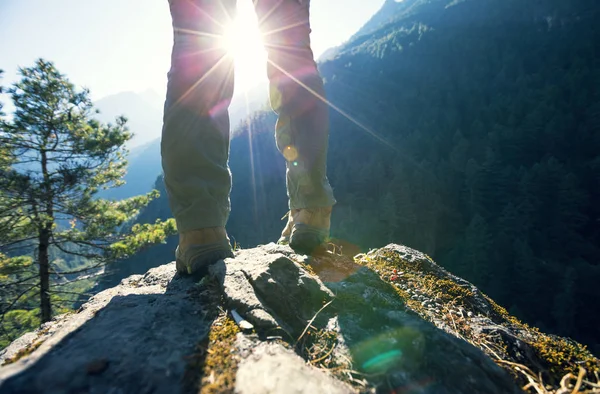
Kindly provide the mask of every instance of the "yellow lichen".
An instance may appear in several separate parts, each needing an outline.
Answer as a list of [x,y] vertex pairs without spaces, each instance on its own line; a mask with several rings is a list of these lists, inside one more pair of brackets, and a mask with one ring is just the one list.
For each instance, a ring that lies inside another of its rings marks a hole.
[[515,328],[527,331],[532,329],[528,325],[522,322],[514,316],[510,315],[506,309],[496,303],[489,297],[484,295],[484,297],[489,304],[492,310],[495,314],[495,316],[490,316],[494,322],[505,325],[508,323]]
[[208,335],[196,346],[194,353],[187,357],[187,364],[183,380],[185,392],[214,393],[233,392],[235,384],[235,377],[237,372],[238,356],[234,353],[236,337],[240,330],[237,325],[222,308],[223,303],[222,294],[218,282],[213,278],[205,277],[199,284],[188,292],[190,297],[197,299],[198,304],[208,306],[206,319],[213,319]]
[[30,354],[40,347],[44,341],[35,341],[30,344],[24,348],[19,350],[16,354],[9,358],[4,361],[2,365],[5,366],[16,362],[22,358]]
[[229,392],[233,392],[235,385],[235,380],[238,362],[238,357],[234,352],[236,336],[240,331],[236,323],[226,315],[222,314],[212,324],[208,338],[208,342],[203,346],[198,346],[204,355],[200,394],[207,394]]
[[538,333],[536,340],[531,343],[532,346],[536,351],[541,359],[548,363],[548,367],[552,375],[561,376],[570,373],[577,375],[581,366],[589,372],[600,372],[600,362],[588,351],[586,347],[578,343],[562,338]]

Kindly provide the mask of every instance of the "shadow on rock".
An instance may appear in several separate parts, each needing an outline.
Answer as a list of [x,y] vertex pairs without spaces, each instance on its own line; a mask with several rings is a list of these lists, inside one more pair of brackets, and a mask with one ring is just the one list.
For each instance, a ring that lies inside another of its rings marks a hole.
[[342,281],[324,283],[337,297],[332,306],[335,312],[339,334],[352,357],[353,367],[383,392],[439,393],[521,393],[509,376],[481,351],[468,343],[442,331],[405,308],[404,304],[392,286],[370,269],[364,267]]
[[[394,288],[373,271],[357,264],[350,258],[330,258],[323,256],[310,259],[296,255],[286,247],[271,244],[257,248],[239,252],[236,257],[214,267],[212,272],[219,280],[229,307],[243,314],[265,337],[278,328],[287,333],[283,338],[311,365],[328,369],[337,378],[353,385],[346,392],[376,388],[377,392],[444,393],[521,393],[511,377],[480,350],[468,343],[446,333],[408,310]],[[270,376],[277,376],[277,371],[269,371]],[[261,357],[255,355],[254,362]]]
[[[197,386],[198,376],[186,373],[187,359],[194,352],[197,345],[207,338],[212,321],[216,317],[214,299],[215,291],[198,284],[192,279],[175,276],[174,263],[150,270],[146,275],[136,275],[123,280],[119,286],[102,292],[91,298],[76,314],[60,317],[45,325],[36,334],[29,345],[34,347],[41,342],[38,349],[30,355],[0,369],[0,393],[171,393],[185,391]],[[4,352],[3,360],[19,350],[10,347]],[[203,360],[196,358],[196,365]]]

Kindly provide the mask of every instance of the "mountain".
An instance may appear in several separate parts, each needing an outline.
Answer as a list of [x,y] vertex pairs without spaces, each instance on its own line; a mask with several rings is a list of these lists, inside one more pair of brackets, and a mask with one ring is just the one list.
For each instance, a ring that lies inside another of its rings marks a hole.
[[162,171],[160,156],[160,138],[162,127],[162,119],[164,99],[153,90],[148,90],[140,93],[128,92],[122,92],[102,98],[95,103],[96,108],[100,110],[97,118],[104,122],[114,122],[115,117],[123,115],[128,119],[128,126],[134,137],[126,144],[129,151],[127,172],[124,178],[126,184],[120,187],[99,192],[102,198],[119,200],[149,192],[157,175]]
[[163,94],[162,96],[152,89],[148,89],[143,91],[138,94],[145,102],[151,105],[154,109],[158,111],[162,114],[164,105],[165,98]]
[[158,101],[155,93],[147,92],[143,94],[139,94],[132,92],[123,92],[102,98],[95,103],[96,108],[101,111],[96,117],[103,122],[114,122],[115,117],[123,115],[128,119],[128,126],[130,130],[134,135],[132,139],[127,145],[131,149],[146,144],[160,137],[162,126],[162,109],[159,105],[157,108]]
[[[513,0],[408,0],[398,3],[389,0],[361,32],[339,48],[334,57],[319,64],[332,107],[328,173],[338,200],[333,216],[332,233],[338,241],[365,249],[399,241],[431,255],[444,266],[478,286],[520,318],[540,328],[575,338],[600,353],[600,292],[595,284],[600,282],[600,126],[600,55],[596,43],[600,42],[599,3],[591,0],[525,2]],[[272,137],[275,117],[268,112],[255,115],[238,129],[231,145],[231,166],[234,182],[231,199],[233,210],[227,229],[239,245],[247,247],[277,239],[283,224],[279,219],[287,211],[284,166]],[[159,264],[172,255],[176,239],[167,244],[134,258],[123,265],[136,272],[143,272],[144,264]],[[146,222],[169,213],[165,195],[141,215]]]
[[[95,103],[100,112],[98,118],[105,122],[114,122],[115,117],[123,115],[128,119],[128,126],[135,135],[128,145],[130,152],[127,158],[128,164],[127,173],[124,178],[125,184],[121,187],[104,191],[100,193],[103,198],[120,200],[149,192],[157,176],[162,173],[160,150],[160,138],[162,127],[162,120],[164,99],[151,89],[141,93],[125,92],[103,98]],[[253,113],[257,111],[268,107],[268,85],[260,84],[246,92],[237,94],[233,98],[230,108],[230,118],[232,126],[237,126]]]
[[361,36],[371,34],[396,19],[400,18],[405,10],[409,9],[416,3],[412,0],[403,1],[391,0],[387,0],[383,5],[381,9],[370,18],[361,29],[348,40],[352,41]]
[[102,191],[98,194],[103,198],[119,200],[150,192],[156,178],[162,171],[160,148],[160,139],[155,139],[150,142],[131,149],[130,153],[127,158],[128,162],[127,172],[124,178],[125,184],[120,187]]
[[229,108],[229,115],[232,132],[232,138],[236,138],[236,131],[238,127],[256,112],[270,109],[268,94],[268,82],[263,82],[243,92],[237,92],[235,93]]
[[473,285],[443,269],[424,253],[396,244],[353,257],[327,251],[310,259],[294,254],[289,247],[271,244],[236,252],[235,257],[216,263],[202,280],[175,274],[175,263],[166,264],[123,280],[119,285],[96,295],[75,313],[60,316],[37,330],[18,339],[0,353],[0,394],[54,392],[133,393],[383,393],[407,392],[429,394],[598,393],[600,362],[579,343],[545,333],[525,325]]

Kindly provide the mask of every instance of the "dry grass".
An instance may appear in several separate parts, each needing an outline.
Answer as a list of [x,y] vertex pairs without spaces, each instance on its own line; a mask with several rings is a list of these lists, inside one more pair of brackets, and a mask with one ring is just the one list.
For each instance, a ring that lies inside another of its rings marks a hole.
[[584,368],[580,368],[579,372],[576,377],[572,372],[567,374],[561,379],[559,387],[554,387],[544,384],[544,380],[541,373],[536,374],[526,366],[504,360],[497,359],[496,362],[500,365],[508,367],[524,377],[529,382],[521,388],[527,392],[542,394],[574,394],[578,393],[595,394],[600,394],[600,376],[594,371],[596,382],[592,382],[586,379],[587,372]]

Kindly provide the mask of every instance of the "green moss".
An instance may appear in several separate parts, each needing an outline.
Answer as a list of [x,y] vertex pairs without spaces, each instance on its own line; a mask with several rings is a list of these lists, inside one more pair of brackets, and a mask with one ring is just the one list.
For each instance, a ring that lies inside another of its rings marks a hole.
[[[391,277],[394,275],[393,270],[402,271],[401,281],[406,282],[420,283],[420,278],[411,271],[416,267],[409,264],[394,253],[383,252],[380,256],[376,257],[368,255],[362,255],[355,261],[359,264],[363,265],[379,274],[382,279],[391,283]],[[413,300],[407,292],[401,288],[393,286],[396,293],[409,308],[418,314],[422,318],[429,320],[426,310],[420,302]]]
[[204,350],[205,354],[202,375],[200,393],[205,394],[232,392],[234,391],[238,361],[238,357],[232,351],[235,347],[236,336],[240,331],[236,323],[226,315],[221,315],[212,325],[209,333],[207,346]]
[[[398,280],[407,283],[411,283],[413,287],[432,299],[436,299],[445,303],[452,303],[458,306],[463,306],[468,308],[472,303],[474,295],[470,289],[460,286],[453,281],[448,279],[439,278],[430,272],[422,272],[423,264],[418,261],[410,263],[399,257],[396,253],[389,251],[384,251],[376,257],[370,256],[362,256],[356,261],[379,273],[382,279],[391,282],[391,277],[394,275],[393,270],[402,273]],[[419,301],[412,300],[409,294],[401,288],[394,286],[396,292],[403,300],[409,308],[427,320],[431,320],[428,311]]]
[[584,367],[589,374],[593,374],[594,371],[600,372],[600,361],[589,352],[586,347],[576,342],[563,338],[542,333],[536,327],[531,327],[509,314],[507,310],[496,303],[488,297],[485,296],[496,316],[492,316],[494,321],[505,326],[509,326],[523,332],[523,336],[529,337],[526,341],[534,350],[537,357],[545,363],[551,379],[559,380],[569,372],[577,376],[580,367]]
[[[523,342],[528,343],[535,354],[527,358],[526,366],[537,373],[541,372],[545,381],[552,385],[557,386],[565,375],[570,373],[577,376],[581,367],[585,369],[589,380],[595,381],[595,373],[600,372],[600,361],[591,354],[583,345],[567,339],[541,333],[537,328],[531,327],[509,314],[507,310],[482,293],[490,308],[489,318],[495,323],[513,330]],[[463,307],[468,311],[474,311],[476,296],[470,288],[464,287],[445,277],[439,277],[436,273],[425,267],[420,261],[409,262],[401,258],[393,251],[381,250],[375,254],[358,256],[356,262],[378,272],[383,280],[391,282],[394,269],[402,272],[399,280],[428,297],[435,299],[443,304]],[[441,312],[439,318],[443,319],[460,335],[467,341],[480,348],[498,362],[502,367],[507,369],[523,384],[527,383],[520,374],[516,373],[508,363],[502,363],[503,360],[509,361],[513,358],[510,354],[509,346],[501,336],[474,333],[466,318]],[[394,285],[397,294],[406,302],[407,306],[426,320],[431,320],[431,314],[420,302],[412,300],[409,293]]]
[[222,294],[218,283],[213,277],[204,277],[196,286],[188,291],[188,295],[207,308],[207,319],[214,319],[209,329],[209,333],[196,347],[194,353],[187,357],[187,365],[183,380],[184,392],[212,393],[233,392],[235,384],[235,376],[237,372],[238,356],[234,353],[236,337],[240,330],[237,325],[223,310],[223,303]]
[[316,276],[318,276],[318,273],[314,270],[312,266],[304,261],[293,260],[299,265],[310,274]]
[[577,375],[581,366],[590,374],[594,372],[600,372],[600,361],[589,352],[586,347],[578,343],[559,337],[543,334],[536,332],[537,336],[531,344],[540,358],[546,362],[551,375],[558,378],[570,373]]
[[450,280],[446,279],[440,279],[430,276],[426,276],[423,280],[424,284],[425,283],[429,282],[431,286],[432,291],[436,296],[444,301],[458,300],[462,300],[466,302],[475,296],[470,289],[458,285],[454,282]]

